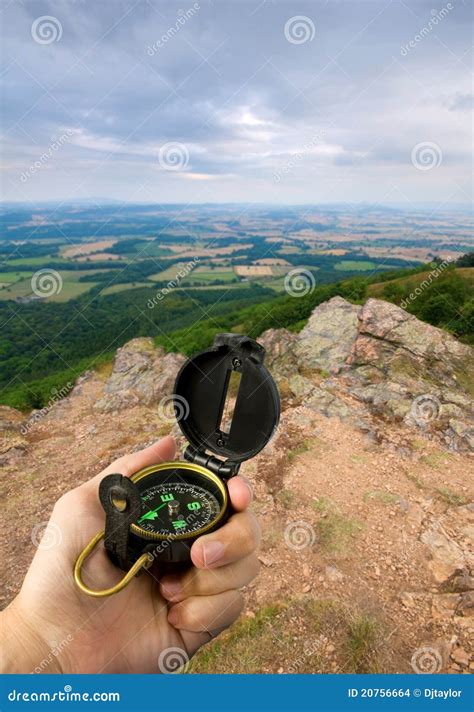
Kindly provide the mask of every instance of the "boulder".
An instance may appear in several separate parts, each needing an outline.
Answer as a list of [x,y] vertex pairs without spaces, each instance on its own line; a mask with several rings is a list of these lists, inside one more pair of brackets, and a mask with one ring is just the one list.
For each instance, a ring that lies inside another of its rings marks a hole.
[[[467,552],[448,532],[448,525],[450,533],[453,529],[448,524],[448,520],[441,519],[436,520],[428,527],[423,531],[420,538],[429,550],[430,558],[428,566],[435,580],[439,583],[444,583],[454,575],[458,570],[462,570],[468,568],[470,564],[469,556]],[[458,510],[463,508],[457,507]]]
[[167,353],[161,348],[155,348],[152,338],[138,338],[130,341],[117,351],[113,367],[113,371],[104,388],[104,396],[98,401],[94,407],[101,412],[109,412],[140,405],[149,406],[158,402],[165,397],[171,395],[175,379],[179,369],[185,360],[181,354]]
[[300,333],[294,349],[300,369],[316,369],[330,373],[338,373],[343,369],[352,350],[353,345],[358,333],[358,318],[361,308],[350,303],[341,297],[335,297],[316,307],[312,313],[305,327]]
[[420,378],[440,387],[458,388],[459,386],[472,393],[474,378],[474,367],[473,350],[444,331],[421,321],[401,308],[388,302],[369,298],[359,313],[359,321],[358,334],[351,357],[351,364],[355,367],[371,364],[375,368],[379,368],[388,379],[400,383],[411,384],[412,380]]
[[277,380],[288,377],[296,371],[297,367],[297,358],[294,352],[294,347],[298,340],[298,334],[291,332],[286,329],[269,329],[261,334],[257,341],[266,349],[265,365],[271,372],[273,377]]

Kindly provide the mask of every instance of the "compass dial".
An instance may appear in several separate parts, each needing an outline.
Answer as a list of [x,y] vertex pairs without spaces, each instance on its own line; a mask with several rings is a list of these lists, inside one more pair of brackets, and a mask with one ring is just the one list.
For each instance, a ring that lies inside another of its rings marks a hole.
[[142,502],[142,512],[132,528],[136,532],[151,538],[184,538],[210,528],[221,516],[224,506],[224,489],[212,472],[207,475],[181,467],[174,469],[170,468],[153,472],[137,480]]

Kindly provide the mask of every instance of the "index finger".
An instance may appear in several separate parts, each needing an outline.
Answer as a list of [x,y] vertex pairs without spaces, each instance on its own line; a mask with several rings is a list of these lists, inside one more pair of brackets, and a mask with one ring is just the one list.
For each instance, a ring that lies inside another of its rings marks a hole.
[[253,497],[253,493],[249,482],[241,476],[233,476],[228,482],[228,489],[232,506],[235,511],[240,512],[245,510],[251,502]]

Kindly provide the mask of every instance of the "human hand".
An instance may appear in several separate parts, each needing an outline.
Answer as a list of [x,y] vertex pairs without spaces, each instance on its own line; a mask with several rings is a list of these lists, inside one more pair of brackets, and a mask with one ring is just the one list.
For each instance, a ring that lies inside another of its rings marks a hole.
[[[98,499],[98,485],[106,474],[119,473],[128,476],[147,466],[175,458],[175,442],[170,436],[159,442],[137,453],[120,458],[91,480],[65,494],[55,505],[49,523],[53,532],[60,532],[60,542],[52,548],[39,546],[17,597],[1,615],[4,647],[3,672],[92,673],[149,673],[170,671],[178,658],[184,663],[204,644],[236,620],[242,609],[242,596],[238,589],[247,584],[256,576],[258,569],[256,550],[259,540],[259,527],[254,515],[246,511],[251,499],[250,489],[242,478],[235,476],[227,483],[234,513],[223,527],[196,540],[191,549],[192,566],[183,573],[164,576],[158,579],[148,571],[137,577],[121,592],[106,599],[89,597],[78,589],[73,578],[73,567],[78,555],[94,535],[104,527],[104,513]],[[85,576],[96,589],[112,586],[124,574],[113,567],[102,546],[87,561]]]

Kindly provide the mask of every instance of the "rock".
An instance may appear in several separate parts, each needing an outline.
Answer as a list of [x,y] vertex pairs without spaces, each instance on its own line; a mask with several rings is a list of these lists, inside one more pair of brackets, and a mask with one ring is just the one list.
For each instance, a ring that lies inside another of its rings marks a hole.
[[288,384],[289,388],[294,396],[300,401],[307,398],[314,391],[315,387],[312,381],[304,377],[299,374],[295,374],[288,379]]
[[402,592],[399,597],[402,604],[405,608],[413,608],[415,604],[415,599],[414,594],[413,594],[409,592]]
[[[375,416],[404,423],[412,428],[419,428],[440,440],[452,450],[461,451],[474,449],[474,405],[471,396],[474,379],[473,350],[443,331],[422,322],[395,305],[378,299],[369,299],[363,307],[352,304],[340,297],[335,297],[315,308],[303,330],[298,334],[283,329],[266,331],[259,340],[268,351],[267,365],[277,379],[283,399],[290,398],[323,415],[348,421],[361,430],[373,434],[373,425],[367,418],[367,411]],[[310,371],[326,371],[331,377],[314,386]]]
[[82,395],[84,389],[84,385],[96,378],[96,374],[92,370],[88,370],[81,375],[75,382],[75,384],[68,398],[76,398]]
[[258,338],[258,342],[266,349],[265,364],[277,381],[292,375],[297,369],[297,358],[294,352],[294,346],[298,340],[298,334],[291,332],[286,329],[268,329]]
[[299,368],[324,370],[330,373],[337,373],[344,367],[351,352],[358,330],[358,317],[361,307],[353,305],[340,297],[335,297],[316,307],[310,317],[305,327],[300,333],[294,348],[294,352],[297,358]]
[[2,464],[6,464],[10,457],[14,457],[26,451],[27,443],[26,437],[34,421],[26,419],[24,415],[19,411],[13,408],[6,406],[0,406],[0,455],[3,455]]
[[336,583],[340,582],[344,579],[344,575],[342,573],[335,565],[330,565],[325,567],[325,576],[328,580]]
[[436,581],[440,582],[444,582],[458,569],[462,569],[466,563],[463,552],[459,545],[449,537],[439,521],[434,521],[421,535],[421,540],[428,548],[432,557],[429,563],[429,567]]
[[466,449],[470,451],[474,451],[474,428],[471,422],[459,419],[449,418],[449,427],[445,433],[445,441],[451,449],[457,451]]
[[429,376],[432,382],[439,382],[439,386],[459,388],[459,370],[466,369],[465,375],[473,374],[472,349],[440,329],[421,321],[401,308],[382,300],[368,299],[359,314],[360,323],[359,330],[361,341],[354,344],[354,362],[366,363],[370,358],[374,364],[374,356],[383,352],[389,357],[380,363],[389,375],[392,371],[397,377],[392,380],[400,382],[400,366],[410,367],[404,375],[419,375],[423,377]]
[[311,586],[308,582],[307,584],[304,584],[302,588],[302,593],[309,593],[311,590]]
[[13,408],[6,406],[0,405],[0,432],[6,430],[19,430],[22,422],[26,417],[19,411]]
[[474,577],[470,575],[467,569],[458,569],[442,584],[441,590],[461,593],[474,590]]
[[455,612],[457,616],[470,617],[474,617],[474,591],[469,591],[461,594],[460,599]]
[[453,649],[451,653],[451,657],[456,663],[462,667],[468,667],[470,662],[469,656],[465,650],[460,647],[458,647]]
[[155,348],[152,338],[137,338],[125,344],[116,354],[112,373],[104,388],[104,397],[95,405],[95,409],[105,412],[115,411],[134,406],[139,404],[149,406],[171,395],[175,379],[178,371],[185,359],[182,355],[171,353],[166,354],[162,348]]
[[271,557],[260,554],[258,558],[258,559],[265,567],[269,567],[274,566],[275,562]]
[[466,564],[468,569],[474,569],[474,558],[472,550],[468,551],[469,546],[474,540],[474,504],[468,504],[449,508],[444,515],[440,517],[440,521],[445,529],[453,533],[459,541],[465,540],[466,544]]
[[433,596],[431,608],[433,618],[441,619],[450,618],[454,616],[460,598],[459,594],[454,594],[448,593],[446,594],[440,594]]

